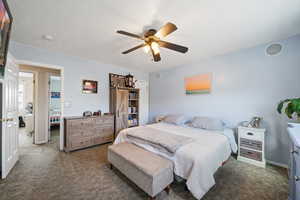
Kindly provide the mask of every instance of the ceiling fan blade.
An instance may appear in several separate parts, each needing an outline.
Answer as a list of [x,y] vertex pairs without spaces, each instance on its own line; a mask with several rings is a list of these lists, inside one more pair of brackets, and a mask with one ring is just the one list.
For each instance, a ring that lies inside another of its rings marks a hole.
[[122,52],[122,54],[127,54],[133,51],[143,47],[147,45],[148,44],[142,44],[140,45],[139,45],[130,49],[126,51]]
[[164,37],[168,35],[176,30],[177,30],[177,28],[175,24],[169,22],[163,26],[155,35],[156,36],[162,38],[160,37]]
[[161,60],[160,53],[155,54],[152,48],[150,46],[153,57],[154,62],[159,62]]
[[160,41],[162,40],[158,41],[158,44],[162,47],[170,49],[176,51],[183,53],[186,53],[188,50],[188,48],[183,46],[171,43],[164,41]]
[[117,33],[132,37],[143,40],[144,38],[138,35],[127,32],[126,31],[118,30]]

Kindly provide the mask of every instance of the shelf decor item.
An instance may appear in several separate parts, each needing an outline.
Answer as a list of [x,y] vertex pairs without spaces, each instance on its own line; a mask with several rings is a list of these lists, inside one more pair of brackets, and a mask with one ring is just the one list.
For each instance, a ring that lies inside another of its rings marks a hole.
[[109,79],[110,87],[113,88],[125,88],[126,86],[126,76],[110,73],[109,74]]
[[[299,123],[300,121],[300,98],[295,98],[293,99],[287,99],[280,102],[277,107],[277,110],[279,114],[282,114],[283,111],[287,116],[288,118],[293,119],[295,116],[297,119]],[[284,107],[285,105],[285,109]]]
[[133,88],[134,87],[134,83],[133,76],[129,73],[126,77],[125,81],[125,85],[126,87]]
[[0,0],[0,66],[2,70],[5,66],[6,62],[8,47],[9,40],[10,36],[11,28],[13,19],[11,14],[6,0]]
[[97,81],[87,80],[83,80],[82,87],[82,92],[86,94],[91,94],[95,93],[93,94],[97,93],[98,89],[98,83]]

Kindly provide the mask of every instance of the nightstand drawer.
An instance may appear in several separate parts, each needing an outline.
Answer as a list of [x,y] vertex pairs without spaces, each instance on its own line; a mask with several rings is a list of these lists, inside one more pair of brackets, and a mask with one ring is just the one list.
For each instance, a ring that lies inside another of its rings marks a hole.
[[246,138],[252,140],[262,141],[264,138],[263,133],[256,131],[252,131],[249,129],[250,130],[246,129],[240,129],[239,132],[239,137],[242,138]]
[[242,148],[240,148],[240,156],[255,160],[260,161],[262,161],[262,153],[260,152],[258,152]]
[[260,141],[247,139],[245,138],[240,138],[240,146],[243,147],[244,147],[256,150],[262,151],[262,142]]

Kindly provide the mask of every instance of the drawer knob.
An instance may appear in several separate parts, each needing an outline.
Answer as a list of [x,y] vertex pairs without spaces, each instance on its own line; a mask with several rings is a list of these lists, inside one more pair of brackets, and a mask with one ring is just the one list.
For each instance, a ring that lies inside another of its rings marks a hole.
[[297,154],[300,153],[296,150],[291,150],[291,153],[293,154]]
[[254,134],[250,132],[247,132],[247,135],[253,136]]
[[300,179],[300,177],[299,176],[295,176],[295,181],[299,181]]

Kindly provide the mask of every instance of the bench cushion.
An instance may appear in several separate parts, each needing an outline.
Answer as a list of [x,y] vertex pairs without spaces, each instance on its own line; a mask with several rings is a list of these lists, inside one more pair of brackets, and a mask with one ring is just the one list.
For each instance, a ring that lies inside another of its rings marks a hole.
[[119,143],[121,144],[111,145],[108,150],[108,161],[116,167],[120,171],[138,186],[151,196],[154,197],[165,188],[173,181],[173,163],[170,161],[155,154],[137,146],[133,144],[127,143]]

